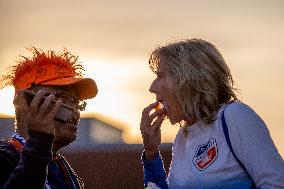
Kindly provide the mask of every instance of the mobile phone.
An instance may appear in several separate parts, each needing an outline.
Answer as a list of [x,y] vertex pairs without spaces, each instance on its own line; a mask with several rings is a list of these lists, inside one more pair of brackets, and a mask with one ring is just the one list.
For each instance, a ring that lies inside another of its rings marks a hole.
[[[55,120],[60,121],[67,122],[70,118],[74,116],[74,112],[72,108],[69,106],[65,104],[62,104],[59,108],[59,109],[55,116]],[[27,104],[29,105],[31,104],[33,97],[34,99],[35,93],[33,92],[28,90],[24,90],[25,98],[26,96]],[[55,102],[54,103],[55,105]]]

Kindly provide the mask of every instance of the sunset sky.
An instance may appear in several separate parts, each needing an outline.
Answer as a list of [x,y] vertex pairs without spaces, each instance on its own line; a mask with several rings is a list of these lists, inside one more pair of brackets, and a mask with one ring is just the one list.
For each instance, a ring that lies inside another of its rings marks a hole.
[[[222,53],[230,68],[240,92],[240,99],[249,105],[263,118],[269,129],[273,139],[281,154],[284,158],[284,126],[283,122],[284,92],[284,23],[284,1],[278,0],[266,1],[262,0],[230,1],[225,0],[201,1],[185,0],[181,1],[157,0],[153,1],[147,0],[140,1],[134,0],[87,0],[83,1],[65,0],[37,1],[33,0],[0,0],[0,70],[2,74],[9,65],[13,65],[20,55],[31,56],[25,48],[34,46],[44,49],[61,50],[65,47],[74,54],[79,55],[79,59],[86,68],[86,76],[96,80],[99,90],[99,94],[95,99],[88,101],[87,111],[83,116],[94,114],[103,116],[119,122],[118,126],[123,130],[123,139],[128,143],[137,143],[141,142],[139,127],[142,109],[156,99],[148,90],[150,85],[155,76],[148,67],[147,59],[150,52],[159,45],[185,38],[202,38],[215,44]],[[1,106],[0,114],[13,115],[14,110],[12,104],[13,88],[6,88],[0,91]],[[172,126],[167,122],[162,125],[163,142],[171,142],[174,138],[179,126]]]

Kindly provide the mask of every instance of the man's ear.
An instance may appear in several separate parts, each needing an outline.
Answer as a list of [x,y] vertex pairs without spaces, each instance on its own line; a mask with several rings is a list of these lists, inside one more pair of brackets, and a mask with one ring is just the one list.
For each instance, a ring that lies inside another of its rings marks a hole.
[[17,108],[28,108],[27,102],[26,99],[24,92],[24,90],[19,90],[14,97],[13,103],[16,109]]

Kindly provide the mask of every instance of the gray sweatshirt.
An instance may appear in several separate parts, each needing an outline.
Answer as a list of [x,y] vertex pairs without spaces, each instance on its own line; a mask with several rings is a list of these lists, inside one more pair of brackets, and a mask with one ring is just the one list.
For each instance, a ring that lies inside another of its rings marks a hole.
[[[220,108],[217,115],[217,120],[208,125],[203,123],[198,122],[188,128],[189,136],[186,137],[181,130],[177,133],[173,146],[172,152],[173,156],[167,181],[169,189],[238,189],[242,189],[251,188],[253,181],[257,188],[270,189],[284,189],[284,162],[277,150],[272,140],[268,130],[265,124],[262,120],[251,108],[244,104],[237,102],[227,106],[225,105]],[[236,155],[245,167],[247,172],[242,168],[233,155],[229,148],[222,128],[221,115],[225,107],[225,117],[230,137],[231,144]],[[158,165],[158,162],[162,163],[162,161],[156,161],[161,157],[157,157],[153,162],[149,161],[143,160],[144,168],[144,173],[155,175],[152,171],[161,172],[156,169],[163,167]],[[151,178],[146,176],[145,178]]]

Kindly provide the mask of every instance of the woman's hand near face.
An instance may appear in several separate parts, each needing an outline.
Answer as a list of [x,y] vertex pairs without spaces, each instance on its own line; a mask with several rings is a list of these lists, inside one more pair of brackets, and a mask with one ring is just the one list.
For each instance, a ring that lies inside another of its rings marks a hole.
[[[18,124],[21,126],[25,125],[28,129],[45,133],[53,135],[55,135],[55,122],[54,117],[62,103],[62,101],[60,100],[56,101],[54,105],[55,97],[52,93],[48,97],[44,97],[45,92],[43,90],[39,90],[35,95],[30,105],[31,106],[28,106],[26,101],[24,92],[20,91],[16,96],[14,100],[14,104],[16,108],[16,109],[20,114],[20,118],[18,115],[18,119],[24,122],[23,124]],[[26,134],[28,133],[24,133],[24,137]],[[19,130],[24,130],[23,128]],[[21,134],[23,133],[18,133]]]
[[160,102],[156,102],[151,104],[143,110],[142,115],[140,126],[140,130],[142,135],[146,158],[147,160],[151,160],[154,159],[159,150],[159,146],[161,142],[161,125],[165,117],[166,116],[163,108],[160,109],[151,114],[149,113],[160,104],[158,103]]

